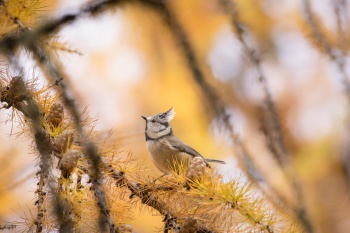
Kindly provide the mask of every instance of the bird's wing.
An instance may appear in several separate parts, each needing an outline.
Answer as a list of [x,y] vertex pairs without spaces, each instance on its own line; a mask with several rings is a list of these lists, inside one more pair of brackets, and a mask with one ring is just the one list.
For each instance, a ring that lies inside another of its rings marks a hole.
[[171,146],[182,152],[192,155],[194,157],[198,156],[203,158],[203,156],[201,154],[191,147],[187,145],[178,138],[176,136],[172,135],[173,136],[168,137],[168,140]]

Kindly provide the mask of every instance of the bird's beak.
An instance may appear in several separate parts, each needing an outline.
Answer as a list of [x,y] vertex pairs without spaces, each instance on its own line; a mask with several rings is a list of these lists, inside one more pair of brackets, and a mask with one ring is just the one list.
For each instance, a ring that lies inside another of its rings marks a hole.
[[147,121],[147,117],[143,116],[141,116],[143,119]]

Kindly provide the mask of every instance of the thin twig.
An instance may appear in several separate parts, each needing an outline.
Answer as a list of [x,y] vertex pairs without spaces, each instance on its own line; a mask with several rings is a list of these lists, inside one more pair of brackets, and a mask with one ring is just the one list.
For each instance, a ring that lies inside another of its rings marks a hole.
[[[82,9],[75,13],[65,15],[57,19],[50,20],[45,22],[35,30],[27,30],[18,36],[12,35],[14,36],[8,36],[0,40],[0,50],[6,51],[8,47],[9,48],[14,48],[20,45],[24,45],[31,46],[37,43],[40,39],[53,33],[59,30],[63,26],[73,22],[79,18],[88,15],[93,15],[102,11],[103,8],[113,4],[124,3],[126,0],[103,0],[99,1],[96,1],[88,4],[82,8]],[[15,21],[19,19],[14,18],[14,22],[24,29],[25,25],[19,21]]]
[[[310,27],[314,37],[317,39],[324,52],[337,66],[341,75],[341,80],[345,88],[345,92],[347,99],[350,105],[350,84],[349,77],[346,71],[346,63],[345,56],[344,52],[339,53],[333,49],[331,44],[328,41],[325,36],[322,32],[316,19],[315,18],[315,14],[312,10],[311,4],[310,4],[309,0],[303,0],[303,7],[305,14],[306,19]],[[341,23],[340,18],[337,20],[338,26],[338,30],[341,30]],[[340,37],[342,37],[342,32],[340,31]]]
[[254,65],[257,73],[257,80],[260,85],[264,95],[263,99],[264,115],[266,120],[263,124],[266,128],[265,132],[268,140],[268,147],[276,159],[278,161],[286,176],[289,180],[297,198],[298,204],[293,210],[307,232],[313,232],[313,227],[307,214],[305,209],[304,200],[301,190],[301,184],[291,164],[289,156],[285,145],[281,128],[281,125],[276,107],[272,99],[265,75],[261,67],[261,62],[259,54],[254,49],[249,46],[244,37],[244,31],[239,16],[236,5],[229,0],[221,0],[222,5],[229,15],[231,20],[231,24],[236,35],[242,46],[244,51],[252,64]]
[[347,19],[347,2],[344,0],[334,0],[332,1],[336,19],[337,24],[338,42],[339,49],[341,50],[342,54],[342,56],[346,56],[347,54],[346,47],[348,46],[346,34],[345,29],[346,26],[345,23]]
[[11,230],[16,229],[17,226],[15,224],[11,224],[9,225],[0,225],[0,230]]
[[265,111],[266,119],[268,120],[268,124],[267,136],[270,143],[270,148],[273,154],[282,167],[286,167],[289,163],[288,155],[284,141],[279,118],[275,105],[272,99],[270,91],[268,87],[266,78],[261,66],[260,56],[259,56],[258,52],[249,46],[244,38],[244,31],[239,18],[238,12],[235,5],[231,1],[227,0],[222,0],[225,10],[227,10],[231,18],[231,24],[235,32],[237,37],[241,44],[246,55],[254,66],[256,70],[257,74],[257,80],[260,85],[263,92],[263,100]]
[[[336,49],[332,47],[320,29],[319,24],[315,18],[315,14],[313,11],[309,0],[303,0],[303,7],[305,14],[306,19],[309,24],[314,37],[318,40],[321,46],[325,53],[336,65],[341,75],[341,80],[345,88],[345,94],[347,98],[348,103],[350,106],[350,85],[349,76],[346,70],[346,58],[347,54],[346,47],[348,44],[347,40],[341,15],[342,12],[345,19],[347,15],[346,8],[346,1],[342,0],[336,0],[332,1],[333,5],[334,11],[336,18],[338,37],[338,45],[340,52],[336,51]],[[348,187],[350,187],[350,156],[349,139],[350,139],[348,131],[350,125],[349,121],[346,125],[346,131],[343,138],[341,153],[342,166],[344,168],[347,179]]]

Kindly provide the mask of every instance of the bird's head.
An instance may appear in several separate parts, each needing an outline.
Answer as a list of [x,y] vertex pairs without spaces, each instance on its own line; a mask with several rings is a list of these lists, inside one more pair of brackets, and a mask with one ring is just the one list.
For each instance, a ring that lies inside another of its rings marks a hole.
[[147,117],[143,116],[142,117],[146,122],[146,131],[154,133],[162,132],[163,131],[170,127],[170,121],[174,118],[175,114],[174,108],[173,107],[168,110],[169,111],[159,113],[155,115]]

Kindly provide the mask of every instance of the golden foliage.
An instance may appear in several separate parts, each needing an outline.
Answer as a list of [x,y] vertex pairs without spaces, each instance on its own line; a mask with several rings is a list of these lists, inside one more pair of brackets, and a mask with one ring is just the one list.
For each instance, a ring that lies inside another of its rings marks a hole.
[[43,8],[43,2],[39,0],[19,0],[21,1],[13,0],[3,1],[0,5],[0,20],[1,24],[0,29],[0,38],[9,35],[15,34],[20,32],[24,28],[22,27],[31,28],[36,24],[38,16],[38,11]]
[[[213,144],[213,138],[208,133],[208,121],[213,119],[212,112],[207,113],[204,106],[207,100],[199,82],[207,82],[216,87],[218,98],[228,110],[233,109],[241,114],[245,125],[242,142],[251,146],[243,153],[243,160],[251,150],[255,155],[249,158],[249,164],[240,164],[255,182],[254,185],[236,178],[225,178],[199,160],[198,164],[178,164],[171,175],[156,179],[144,163],[144,143],[132,142],[132,154],[109,132],[101,132],[95,129],[96,119],[90,117],[86,107],[81,111],[74,102],[77,98],[69,99],[74,82],[64,75],[64,79],[60,79],[63,67],[53,55],[59,51],[75,54],[81,53],[60,40],[57,33],[68,21],[52,21],[48,28],[43,27],[35,28],[42,2],[36,0],[0,1],[0,38],[9,38],[17,43],[14,47],[27,46],[27,52],[41,65],[39,69],[48,79],[50,84],[42,84],[41,79],[34,73],[13,75],[3,72],[0,81],[0,98],[4,108],[12,107],[13,111],[7,121],[12,123],[20,129],[18,135],[33,138],[39,166],[36,200],[37,209],[30,208],[31,215],[26,216],[20,226],[27,231],[54,231],[74,228],[78,232],[97,232],[103,229],[131,229],[126,225],[138,218],[138,208],[164,218],[165,226],[173,229],[178,227],[182,233],[205,229],[211,232],[297,232],[326,229],[341,233],[341,229],[334,229],[330,220],[339,215],[345,218],[333,220],[342,224],[350,217],[347,210],[350,205],[347,200],[349,167],[346,162],[347,156],[336,147],[341,137],[335,137],[333,132],[311,145],[295,133],[286,138],[284,133],[270,128],[280,127],[278,116],[286,116],[307,99],[307,93],[321,82],[315,78],[309,84],[310,90],[299,93],[300,86],[289,85],[292,81],[281,78],[292,74],[276,65],[280,59],[279,46],[288,47],[286,41],[278,45],[273,35],[283,27],[280,21],[299,22],[299,28],[283,28],[295,35],[301,27],[305,39],[310,41],[316,48],[337,63],[342,74],[347,81],[346,64],[347,47],[342,45],[340,53],[336,53],[340,37],[348,38],[348,32],[338,35],[323,25],[323,18],[310,11],[305,19],[301,20],[299,13],[273,17],[263,4],[272,3],[240,0],[233,2],[239,15],[237,24],[248,39],[239,41],[239,46],[245,48],[254,69],[258,72],[256,80],[269,99],[254,99],[252,92],[257,92],[248,80],[250,71],[245,64],[237,67],[239,71],[229,79],[222,82],[213,78],[212,70],[206,64],[217,31],[230,22],[218,4],[213,1],[127,1],[122,9],[125,23],[130,23],[124,39],[135,46],[135,50],[143,54],[147,67],[145,75],[131,85],[108,79],[102,75],[98,75],[98,83],[104,83],[115,92],[122,92],[123,110],[129,111],[130,106],[139,105],[142,112],[153,113],[174,105],[179,111],[174,127],[181,137],[206,154],[218,156],[226,152],[225,148],[216,148]],[[100,69],[105,69],[111,57],[98,52],[92,55],[85,71],[79,74],[84,83],[90,82],[90,74],[103,74]],[[0,183],[0,204],[11,201],[6,183],[13,171],[5,166],[7,160],[0,158],[0,177],[4,177]],[[83,15],[96,15],[108,10],[120,9],[118,3],[112,1],[105,7],[97,8],[93,5],[78,12],[75,19]],[[279,93],[269,89],[269,74],[274,72],[279,79],[272,80],[271,86],[286,82]],[[288,155],[287,165],[275,163],[272,153]],[[270,143],[283,144],[283,139],[288,140],[284,153],[274,151]],[[33,37],[41,40],[21,42],[19,38],[31,29]],[[116,131],[128,130],[137,123],[124,120]],[[107,105],[110,115],[123,115],[112,111],[115,107],[106,98],[102,103]],[[28,103],[38,108],[36,120],[28,111]],[[122,50],[125,42],[118,42],[109,54]],[[192,79],[194,70],[203,73],[204,80]],[[273,106],[267,110],[270,115],[262,121],[265,116],[260,104]],[[268,141],[264,145],[258,125],[268,126],[271,122],[271,127],[260,127]],[[176,28],[167,21],[177,18],[181,28]],[[325,69],[308,75],[325,76]],[[42,47],[42,54],[35,53],[33,48]],[[15,59],[9,59],[16,68],[20,66]],[[17,58],[17,54],[5,53],[10,58]],[[328,88],[325,95],[334,96]],[[340,208],[339,200],[344,200],[344,206]],[[293,93],[293,87],[298,89],[298,94]],[[262,170],[258,177],[252,174]],[[272,198],[284,200],[282,204]],[[183,43],[184,39],[189,44],[187,48]],[[89,91],[84,91],[85,96],[91,95]],[[264,76],[264,67],[269,68]],[[93,86],[94,91],[102,86]],[[0,41],[1,50],[5,42]],[[52,84],[51,75],[56,79]],[[117,70],[113,75],[120,75]]]

